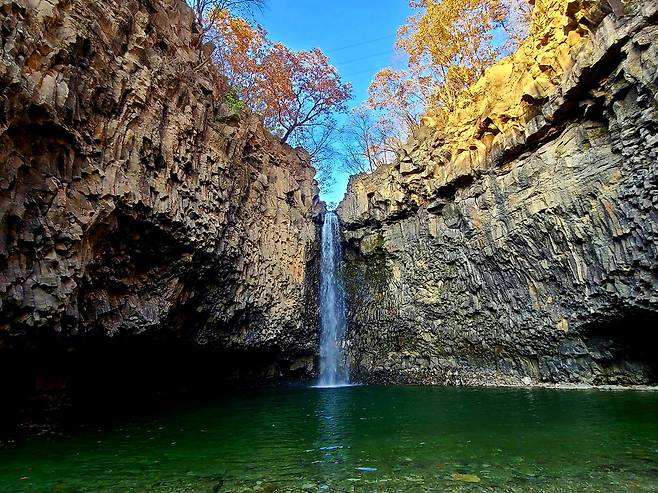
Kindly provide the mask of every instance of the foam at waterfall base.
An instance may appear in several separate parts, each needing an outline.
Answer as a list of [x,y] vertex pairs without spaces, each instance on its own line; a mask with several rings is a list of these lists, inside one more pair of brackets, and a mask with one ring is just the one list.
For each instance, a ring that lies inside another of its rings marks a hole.
[[351,383],[338,383],[336,384],[320,384],[312,385],[311,388],[320,389],[334,389],[350,387],[357,387],[362,385],[363,384]]

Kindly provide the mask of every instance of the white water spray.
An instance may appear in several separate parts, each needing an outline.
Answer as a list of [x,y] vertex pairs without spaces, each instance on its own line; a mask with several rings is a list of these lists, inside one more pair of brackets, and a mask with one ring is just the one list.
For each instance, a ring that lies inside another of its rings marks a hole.
[[342,349],[346,326],[346,310],[345,295],[342,272],[342,256],[338,218],[335,212],[329,211],[325,214],[321,237],[321,267],[320,314],[321,330],[320,353],[320,375],[318,386],[323,387],[332,387],[349,385],[349,378]]

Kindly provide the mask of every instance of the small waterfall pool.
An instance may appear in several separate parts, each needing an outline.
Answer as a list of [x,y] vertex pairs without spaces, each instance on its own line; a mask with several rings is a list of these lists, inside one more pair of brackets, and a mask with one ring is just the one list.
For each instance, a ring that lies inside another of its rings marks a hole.
[[610,391],[572,391],[537,389],[491,389],[358,386],[320,390],[299,386],[230,393],[215,402],[193,404],[119,422],[84,426],[63,436],[34,437],[16,444],[0,440],[0,492],[15,493],[55,492],[80,493],[138,492],[161,493],[319,493],[482,492],[555,493],[612,492],[655,493],[658,482],[658,392]]
[[350,385],[349,374],[342,348],[346,327],[346,307],[342,268],[342,254],[338,215],[333,211],[327,211],[325,215],[321,235],[320,284],[320,327],[321,331],[320,350],[320,375],[316,387],[323,388],[330,388]]

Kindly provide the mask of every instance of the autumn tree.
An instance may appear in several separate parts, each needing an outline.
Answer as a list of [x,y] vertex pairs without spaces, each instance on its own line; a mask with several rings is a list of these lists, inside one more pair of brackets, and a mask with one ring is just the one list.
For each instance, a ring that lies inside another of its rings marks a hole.
[[244,105],[261,115],[267,128],[280,138],[281,142],[306,148],[317,171],[321,187],[326,188],[332,179],[327,164],[337,154],[335,142],[339,134],[336,122],[337,114],[346,111],[346,102],[351,96],[351,86],[342,82],[339,74],[322,51],[317,49],[296,52],[279,43],[270,41],[265,30],[235,13],[262,7],[265,0],[191,0],[198,17],[205,27],[205,38],[216,46],[212,58],[229,85],[228,103],[237,109]]
[[[518,32],[513,22],[512,7],[518,4],[503,0],[410,0],[411,7],[423,9],[420,13],[409,18],[406,24],[399,31],[398,46],[408,54],[410,68],[415,72],[432,78],[436,102],[443,105],[448,109],[453,109],[457,95],[480,77],[485,69],[506,53],[518,38]],[[497,41],[493,39],[497,35],[501,38]]]
[[409,71],[386,68],[379,70],[369,88],[369,95],[368,104],[370,109],[382,111],[382,121],[393,121],[407,133],[412,133],[420,125],[420,118],[425,108],[425,104],[430,94],[426,86],[420,83],[420,77],[413,77]]
[[410,0],[410,6],[418,11],[399,29],[397,47],[408,55],[408,69],[397,71],[387,68],[380,71],[370,86],[370,107],[386,111],[395,118],[411,132],[419,125],[421,115],[426,112],[441,113],[454,110],[458,96],[481,76],[486,68],[511,50],[524,37],[530,12],[529,0]]
[[326,55],[320,50],[293,52],[281,43],[274,43],[268,51],[261,64],[265,82],[261,88],[262,98],[266,103],[264,112],[265,120],[269,127],[281,135],[282,142],[287,142],[292,138],[301,136],[305,132],[309,132],[315,129],[324,134],[333,127],[333,115],[346,110],[346,102],[351,96],[351,85],[343,84],[336,68],[331,65]]
[[351,96],[351,86],[342,82],[339,74],[322,51],[318,49],[294,52],[281,43],[270,42],[263,27],[252,26],[244,19],[234,16],[226,10],[214,10],[210,15],[216,30],[216,41],[215,61],[241,99],[252,109],[263,116],[266,126],[284,142],[305,147],[315,162],[332,149],[330,143],[336,127],[335,115],[346,110],[346,102]]
[[229,85],[246,105],[255,111],[262,112],[265,108],[265,102],[261,94],[261,88],[263,84],[262,61],[267,54],[269,42],[265,31],[259,26],[252,26],[244,19],[233,15],[226,9],[215,9],[209,15],[213,27],[212,38],[216,48],[213,54],[213,59],[219,70],[226,78]]

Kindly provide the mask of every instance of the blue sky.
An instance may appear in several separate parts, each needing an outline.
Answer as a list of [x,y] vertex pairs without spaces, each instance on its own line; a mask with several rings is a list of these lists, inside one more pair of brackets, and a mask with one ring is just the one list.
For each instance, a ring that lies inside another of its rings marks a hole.
[[[271,39],[282,42],[294,50],[307,50],[317,47],[322,49],[330,58],[334,66],[339,70],[344,81],[353,83],[354,98],[350,103],[351,108],[357,106],[367,99],[367,89],[375,74],[380,68],[390,65],[399,66],[402,62],[400,55],[396,54],[394,46],[397,29],[412,12],[407,0],[268,0],[266,8],[257,19],[267,30]],[[336,181],[332,191],[321,198],[331,202],[339,201],[344,193],[348,176],[340,170],[336,170],[334,177]]]

